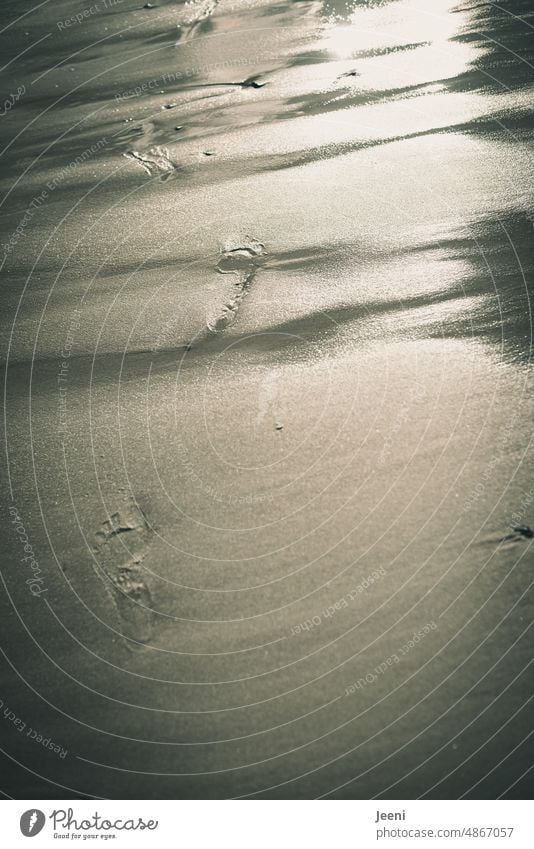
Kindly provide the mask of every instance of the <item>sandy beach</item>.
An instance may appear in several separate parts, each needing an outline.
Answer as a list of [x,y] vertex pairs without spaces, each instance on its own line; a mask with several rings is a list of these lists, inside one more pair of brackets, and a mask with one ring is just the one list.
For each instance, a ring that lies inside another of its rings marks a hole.
[[2,114],[2,320],[4,408],[4,556],[2,564],[1,792],[12,798],[254,799],[524,799],[532,793],[532,593],[534,528],[532,321],[534,194],[532,147],[533,7],[523,0],[491,4],[393,0],[389,2],[222,0],[168,2],[24,3],[1,3],[5,98]]

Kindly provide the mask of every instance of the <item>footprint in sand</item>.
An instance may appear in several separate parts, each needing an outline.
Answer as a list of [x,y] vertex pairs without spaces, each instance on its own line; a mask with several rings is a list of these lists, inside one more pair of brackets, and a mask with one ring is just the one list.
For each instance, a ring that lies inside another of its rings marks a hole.
[[261,242],[254,238],[247,237],[241,242],[230,242],[225,245],[216,268],[220,274],[234,274],[234,284],[230,296],[214,316],[207,318],[207,330],[213,333],[219,333],[231,325],[235,320],[244,297],[250,289],[256,274],[260,267],[265,253],[265,245]]
[[148,643],[152,635],[154,623],[151,595],[146,583],[142,563],[148,549],[153,533],[143,513],[135,503],[131,503],[102,523],[95,535],[96,543],[94,549],[100,569],[105,575],[116,606],[121,625],[121,631],[131,649],[141,648],[138,644]]
[[159,173],[163,180],[167,179],[177,168],[176,164],[172,161],[171,156],[167,148],[163,146],[155,146],[144,152],[133,150],[124,153],[123,156],[137,163],[151,176],[155,175]]

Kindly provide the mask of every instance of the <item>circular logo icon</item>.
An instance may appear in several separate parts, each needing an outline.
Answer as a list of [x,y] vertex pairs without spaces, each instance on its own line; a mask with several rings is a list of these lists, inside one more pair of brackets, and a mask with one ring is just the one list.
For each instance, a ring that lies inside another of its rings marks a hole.
[[23,835],[27,837],[32,837],[37,835],[42,829],[44,827],[46,818],[43,812],[37,809],[30,809],[23,813],[20,819],[20,828]]

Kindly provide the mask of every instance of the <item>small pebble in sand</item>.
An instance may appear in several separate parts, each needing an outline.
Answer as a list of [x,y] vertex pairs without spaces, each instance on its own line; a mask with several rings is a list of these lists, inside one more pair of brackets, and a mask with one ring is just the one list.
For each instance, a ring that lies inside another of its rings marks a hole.
[[167,103],[169,104],[163,104],[165,105],[161,108],[168,110],[175,108],[176,104],[172,103]]
[[174,129],[175,131],[179,131],[183,129],[183,125],[181,126],[175,126]]
[[213,156],[216,154],[212,151],[203,151],[204,155],[210,157],[208,156]]
[[156,4],[149,3],[145,3],[147,4],[144,4],[143,8],[147,9],[151,9],[156,8]]
[[242,87],[249,87],[257,89],[264,87],[267,83],[258,81],[256,77],[250,77],[238,84]]
[[283,424],[279,423],[278,423],[275,424],[275,428],[278,432],[279,431],[283,430]]
[[512,532],[501,538],[499,542],[507,542],[517,540],[519,536],[528,539],[534,538],[534,531],[528,526],[512,526],[511,530]]

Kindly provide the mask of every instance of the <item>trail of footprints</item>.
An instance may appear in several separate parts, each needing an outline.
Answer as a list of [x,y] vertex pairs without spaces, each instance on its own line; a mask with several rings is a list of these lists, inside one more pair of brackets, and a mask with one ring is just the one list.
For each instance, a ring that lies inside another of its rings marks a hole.
[[152,607],[152,597],[145,578],[146,572],[142,564],[150,544],[153,532],[140,508],[132,502],[103,522],[96,534],[94,550],[98,565],[113,597],[120,622],[120,630],[130,648],[138,649],[151,640],[154,627],[154,615]]
[[[119,512],[114,513],[104,521],[96,533],[94,551],[99,569],[105,579],[113,598],[120,622],[120,630],[129,648],[138,649],[151,640],[154,628],[154,614],[151,594],[145,578],[146,574],[142,564],[151,542],[153,531],[139,506],[133,500]],[[265,252],[264,244],[253,238],[247,237],[242,243],[228,244],[223,248],[217,267],[218,273],[235,275],[235,281],[229,298],[207,322],[207,333],[220,333],[234,322],[243,299],[250,288]]]

